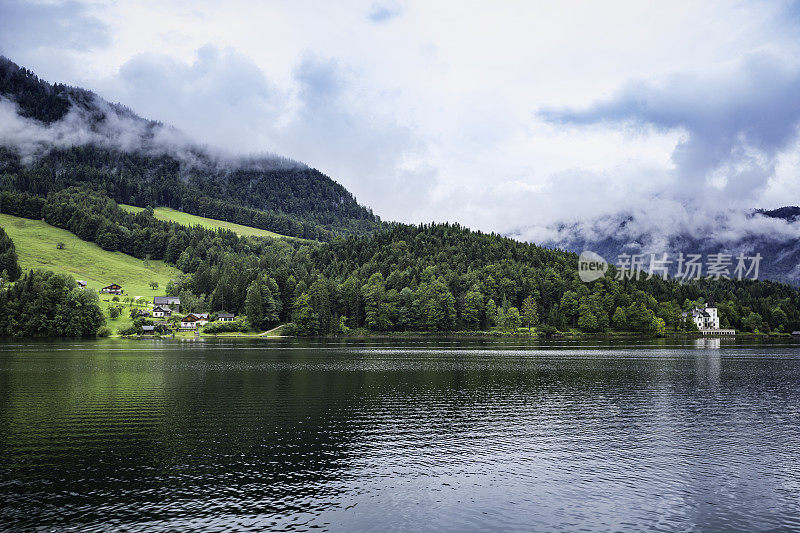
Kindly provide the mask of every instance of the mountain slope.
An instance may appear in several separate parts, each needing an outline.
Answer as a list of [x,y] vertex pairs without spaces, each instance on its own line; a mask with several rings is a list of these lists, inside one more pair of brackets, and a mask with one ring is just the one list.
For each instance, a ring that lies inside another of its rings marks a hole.
[[230,221],[287,235],[324,240],[339,234],[364,234],[379,228],[380,222],[369,209],[359,205],[351,193],[342,186],[320,172],[303,164],[275,156],[239,157],[196,144],[175,129],[139,117],[122,105],[107,102],[90,91],[46,82],[5,58],[0,59],[0,188],[42,195],[76,185],[88,185],[103,192],[118,202],[141,206],[164,206],[202,216]]
[[[123,253],[103,250],[96,244],[82,240],[68,231],[54,227],[41,220],[31,220],[0,213],[0,224],[15,244],[18,256],[19,263],[23,270],[41,269],[50,270],[60,274],[68,274],[77,279],[86,281],[88,287],[97,290],[112,283],[121,284],[128,295],[149,297],[162,294],[167,283],[180,275],[179,271],[159,260],[151,260],[146,262]],[[149,285],[151,281],[159,282],[159,289],[155,291]],[[57,247],[58,243],[64,243],[62,250]]]

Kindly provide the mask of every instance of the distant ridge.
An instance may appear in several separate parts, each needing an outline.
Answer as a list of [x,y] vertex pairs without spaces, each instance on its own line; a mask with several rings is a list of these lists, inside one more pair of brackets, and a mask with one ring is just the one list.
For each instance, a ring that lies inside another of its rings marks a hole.
[[103,191],[117,202],[140,206],[162,206],[293,236],[327,241],[337,235],[369,233],[380,227],[380,220],[367,208],[360,205],[349,191],[319,171],[287,158],[269,154],[261,156],[239,156],[196,143],[180,131],[156,121],[143,119],[123,105],[107,102],[89,90],[46,81],[5,57],[0,56],[0,119],[6,126],[0,151],[0,188],[42,195],[71,186],[80,185]]

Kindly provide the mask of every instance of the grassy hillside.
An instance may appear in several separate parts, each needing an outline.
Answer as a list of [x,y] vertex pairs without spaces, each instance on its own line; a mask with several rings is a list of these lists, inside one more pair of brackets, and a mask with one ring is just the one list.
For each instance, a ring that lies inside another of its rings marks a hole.
[[[122,253],[105,251],[95,244],[80,239],[71,233],[51,226],[42,221],[16,217],[0,213],[0,224],[15,243],[20,265],[25,270],[39,268],[72,275],[76,279],[85,280],[89,288],[98,289],[111,283],[116,283],[122,286],[126,295],[143,297],[150,299],[156,295],[163,295],[166,283],[180,274],[178,270],[169,266],[162,261],[143,261]],[[159,282],[159,288],[155,291],[148,286],[151,281]],[[56,249],[59,242],[65,243],[64,249]]]
[[[234,223],[203,217],[190,214],[165,207],[159,207],[154,209],[155,218],[161,220],[175,222],[182,225],[189,226],[193,226],[198,225],[202,227],[213,229],[225,229],[230,230],[241,236],[292,238],[266,230],[241,225]],[[144,208],[124,204],[120,204],[120,208],[134,213],[142,211]]]

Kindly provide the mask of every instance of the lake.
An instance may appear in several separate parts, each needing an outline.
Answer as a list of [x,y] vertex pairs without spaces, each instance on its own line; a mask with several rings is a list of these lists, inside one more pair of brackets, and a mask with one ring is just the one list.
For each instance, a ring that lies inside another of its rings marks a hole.
[[270,339],[110,340],[0,343],[0,529],[151,530],[158,529],[329,530],[656,530],[800,530],[800,344],[790,341],[763,343],[724,339],[601,342],[494,340],[307,341]]

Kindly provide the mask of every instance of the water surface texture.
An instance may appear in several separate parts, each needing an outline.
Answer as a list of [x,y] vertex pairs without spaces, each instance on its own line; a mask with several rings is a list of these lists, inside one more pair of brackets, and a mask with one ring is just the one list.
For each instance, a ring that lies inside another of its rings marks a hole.
[[90,341],[4,343],[0,353],[0,529],[151,530],[155,529],[330,530],[680,530],[800,530],[800,344],[758,344],[729,339],[595,344],[457,340],[349,341],[204,340]]

